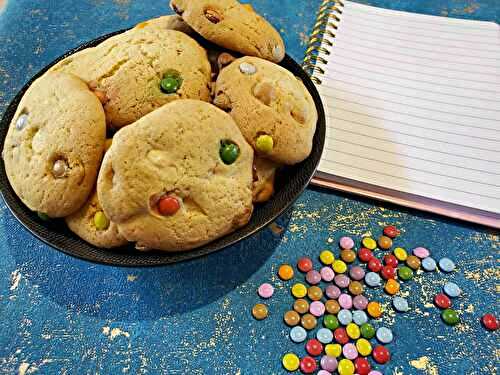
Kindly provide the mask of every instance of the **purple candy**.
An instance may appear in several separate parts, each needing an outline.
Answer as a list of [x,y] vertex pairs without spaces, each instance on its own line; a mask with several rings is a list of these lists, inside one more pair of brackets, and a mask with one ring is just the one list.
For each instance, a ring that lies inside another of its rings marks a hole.
[[359,266],[355,266],[351,268],[349,273],[351,278],[354,280],[355,280],[359,281],[363,279],[365,275],[365,272],[363,268]]
[[367,306],[369,301],[368,300],[365,296],[361,295],[360,295],[353,297],[353,304],[354,308],[358,310],[362,310],[366,309]]
[[334,281],[336,285],[340,288],[346,288],[349,286],[350,282],[350,281],[349,277],[343,274],[339,274],[334,277]]
[[338,302],[341,307],[345,309],[351,309],[353,304],[353,301],[351,296],[347,294],[341,294],[338,299]]
[[342,237],[339,242],[341,248],[344,249],[352,249],[354,246],[354,240],[353,242],[352,238],[348,237],[344,236],[346,237]]
[[373,370],[369,372],[368,375],[384,375],[380,372],[375,370]]
[[342,350],[344,357],[348,359],[353,360],[358,357],[358,352],[354,344],[352,343],[348,343],[343,346],[343,350]]
[[341,292],[339,288],[336,286],[334,285],[330,285],[326,287],[325,292],[326,296],[331,299],[336,299],[340,296]]
[[333,280],[335,275],[335,274],[332,268],[326,266],[321,268],[320,273],[321,277],[324,281],[329,282]]
[[336,370],[338,365],[338,363],[335,357],[325,355],[321,358],[320,363],[322,369],[328,371],[328,372],[332,372]]
[[318,271],[314,270],[311,270],[307,272],[306,276],[306,280],[309,284],[314,285],[318,284],[321,280],[321,275]]
[[332,373],[328,371],[324,370],[320,370],[317,374],[318,375],[332,375]]
[[422,259],[426,258],[430,256],[430,251],[427,249],[423,247],[418,247],[414,249],[413,250],[413,255],[417,256],[418,258]]
[[325,311],[325,306],[322,302],[318,301],[314,301],[310,304],[309,311],[310,313],[316,317],[320,317],[320,316],[324,315]]

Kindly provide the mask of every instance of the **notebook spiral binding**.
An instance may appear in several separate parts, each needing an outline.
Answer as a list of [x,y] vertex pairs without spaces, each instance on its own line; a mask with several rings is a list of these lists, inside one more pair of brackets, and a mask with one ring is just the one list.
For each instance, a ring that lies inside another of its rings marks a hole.
[[313,82],[319,85],[323,82],[316,76],[325,74],[325,70],[320,66],[329,63],[325,58],[318,54],[331,55],[330,48],[334,46],[333,40],[336,36],[333,30],[337,30],[337,25],[331,22],[331,17],[336,21],[340,21],[340,17],[343,13],[344,3],[340,0],[324,0],[319,9],[316,21],[313,28],[308,44],[302,66],[305,71],[310,75]]

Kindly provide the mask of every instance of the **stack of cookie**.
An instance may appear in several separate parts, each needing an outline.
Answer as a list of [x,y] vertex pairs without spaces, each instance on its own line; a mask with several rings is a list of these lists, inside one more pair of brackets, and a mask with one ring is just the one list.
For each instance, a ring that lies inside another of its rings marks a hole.
[[64,59],[33,83],[21,100],[7,134],[3,154],[7,175],[14,190],[25,205],[45,219],[64,218],[70,229],[86,241],[98,247],[110,248],[133,242],[139,250],[183,251],[195,248],[231,232],[248,223],[255,203],[264,202],[273,194],[275,173],[280,166],[299,163],[310,155],[317,119],[315,105],[304,85],[293,74],[277,65],[285,56],[284,44],[278,32],[248,5],[243,5],[234,0],[172,0],[170,6],[179,15],[162,17],[144,22],[132,29]]

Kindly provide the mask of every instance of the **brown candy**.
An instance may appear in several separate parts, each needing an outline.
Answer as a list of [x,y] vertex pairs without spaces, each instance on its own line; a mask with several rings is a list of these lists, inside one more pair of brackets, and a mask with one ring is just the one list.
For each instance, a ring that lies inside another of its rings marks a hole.
[[296,299],[293,306],[294,310],[300,314],[304,314],[308,312],[309,308],[309,304],[306,300],[302,299]]
[[339,303],[335,300],[328,300],[327,302],[326,300],[325,307],[326,311],[331,314],[337,314],[340,310],[341,309]]
[[68,169],[68,166],[66,160],[62,159],[57,159],[59,160],[55,160],[55,161],[52,168],[52,173],[55,178],[60,178],[65,177]]
[[362,294],[364,290],[363,285],[358,281],[352,281],[349,285],[348,289],[351,294],[356,296]]
[[406,262],[407,266],[414,270],[418,270],[420,268],[421,262],[419,258],[413,255],[409,255],[406,260]]
[[265,319],[268,315],[268,309],[266,305],[259,303],[258,302],[252,309],[252,314],[256,320],[261,320]]
[[392,239],[386,236],[380,236],[378,240],[378,245],[380,249],[382,249],[386,250],[391,248],[392,246]]
[[228,53],[224,52],[220,54],[217,59],[217,63],[219,70],[220,70],[235,60],[235,57]]
[[307,330],[311,330],[315,328],[317,324],[317,321],[315,317],[311,314],[307,313],[308,314],[303,315],[301,319],[301,326]]
[[254,86],[253,91],[253,95],[264,104],[269,106],[276,98],[276,91],[274,87],[274,86],[267,82],[259,82]]
[[216,11],[212,9],[206,9],[204,14],[207,19],[211,22],[215,24],[219,23],[222,19],[222,16]]
[[340,256],[343,261],[347,263],[352,263],[356,259],[356,255],[355,251],[345,249],[340,252]]
[[317,286],[312,286],[308,288],[307,294],[310,300],[311,299],[313,301],[318,301],[322,298],[323,294],[322,289]]
[[284,315],[284,320],[287,325],[292,327],[298,325],[300,322],[300,316],[296,311],[290,310],[291,311],[287,311]]

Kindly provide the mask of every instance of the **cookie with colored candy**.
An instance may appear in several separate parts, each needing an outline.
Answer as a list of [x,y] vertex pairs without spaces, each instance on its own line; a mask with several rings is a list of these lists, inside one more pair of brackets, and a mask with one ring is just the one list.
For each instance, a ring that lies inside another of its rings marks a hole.
[[271,62],[255,57],[244,57],[234,61],[221,71],[216,82],[214,103],[221,108],[228,111],[235,120],[246,139],[254,148],[258,155],[279,163],[291,165],[301,162],[310,155],[318,116],[313,100],[303,83],[287,70]]
[[210,89],[211,69],[206,52],[194,39],[182,32],[156,27],[136,28],[108,39],[99,45],[70,56],[54,66],[51,70],[73,73],[86,81],[102,102],[104,107],[108,126],[112,128],[120,128],[136,121],[145,115],[167,103],[180,99],[196,99],[206,101],[210,101]]
[[112,146],[106,154],[98,178],[98,196],[107,217],[118,225],[119,231],[128,241],[134,242],[139,249],[149,248],[170,251],[188,250],[204,244],[233,231],[247,223],[252,213],[252,174],[253,150],[247,143],[230,116],[211,104],[193,100],[177,100],[145,116],[131,126],[122,129],[114,136]]
[[262,17],[253,10],[251,6],[241,4],[235,0],[199,0],[195,1],[187,0],[170,0],[170,7],[183,18],[185,22],[206,39],[222,47],[239,52],[244,55],[255,56],[279,63],[285,57],[285,48],[284,43],[278,31]]
[[156,18],[147,20],[137,24],[134,29],[140,29],[153,27],[154,28],[159,28],[167,30],[174,30],[182,32],[186,34],[191,35],[195,34],[195,32],[180,16],[176,15],[167,15]]
[[32,84],[21,100],[10,125],[3,149],[3,158],[7,175],[10,183],[17,195],[28,208],[53,218],[66,216],[78,210],[86,201],[95,183],[104,148],[106,132],[105,117],[101,103],[82,80],[71,74],[48,72]]
[[274,183],[276,171],[279,165],[269,160],[259,157],[255,157],[253,167],[254,165],[253,176],[254,179],[253,184],[253,202],[264,202],[270,199],[274,191]]

